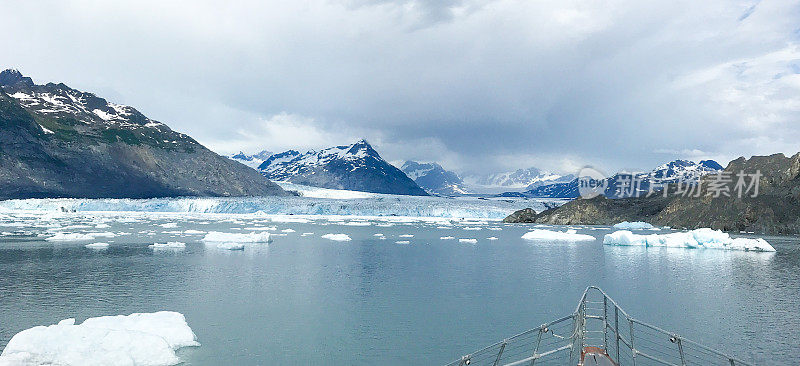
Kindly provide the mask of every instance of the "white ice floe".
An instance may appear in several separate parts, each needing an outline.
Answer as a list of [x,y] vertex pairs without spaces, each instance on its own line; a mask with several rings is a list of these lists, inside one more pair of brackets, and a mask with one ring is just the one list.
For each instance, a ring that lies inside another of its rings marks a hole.
[[109,243],[97,242],[99,243],[96,243],[86,244],[85,247],[91,249],[105,249],[109,247]]
[[644,222],[636,221],[638,222],[632,222],[624,221],[613,225],[613,228],[621,230],[637,230],[654,229],[654,226],[648,223]]
[[412,238],[415,236],[412,234],[402,234],[400,235],[399,236],[399,237],[404,238]]
[[227,250],[244,250],[245,246],[241,243],[226,242],[224,243],[218,243],[216,247],[220,249]]
[[292,233],[296,232],[295,230],[287,228],[288,229],[281,230],[281,232],[286,233]]
[[351,222],[346,222],[341,224],[341,225],[352,226],[370,226],[371,224],[370,222],[364,221],[349,221]]
[[336,241],[348,241],[352,240],[349,235],[345,234],[326,234],[321,237],[325,239]]
[[334,241],[349,241],[352,239],[346,234],[331,234],[333,233],[329,234],[322,235],[322,238]]
[[410,241],[397,241],[394,243],[399,244],[410,244]]
[[490,241],[498,240],[498,238],[496,237],[488,237],[487,240],[492,240]]
[[300,235],[304,237],[306,236],[310,236],[315,234],[311,232],[305,232]]
[[109,238],[117,236],[116,234],[109,232],[80,233],[75,233],[57,232],[54,236],[46,238],[45,240],[50,241],[75,241],[94,240],[95,238],[102,237]]
[[382,237],[385,235],[381,233],[377,233],[372,236],[378,237]]
[[244,228],[244,230],[257,231],[276,231],[277,229],[278,228],[274,226],[268,227],[261,227],[257,226],[255,227],[248,227]]
[[463,230],[474,231],[478,231],[483,229],[480,227],[464,227]]
[[165,243],[155,243],[148,246],[154,249],[184,249],[186,246],[186,244],[182,242],[169,242]]
[[462,243],[476,244],[477,243],[477,239],[471,238],[461,238],[463,239],[458,239],[459,242]]
[[175,223],[167,223],[159,225],[164,228],[176,228],[177,226],[177,224]]
[[444,236],[439,238],[441,239],[439,240],[453,240],[456,238],[452,236]]
[[521,239],[536,241],[547,241],[568,242],[591,241],[597,240],[592,235],[578,234],[575,229],[571,229],[564,232],[541,229],[536,229],[523,235]]
[[202,240],[205,242],[229,242],[252,243],[267,243],[272,241],[270,233],[266,232],[237,233],[229,233],[209,231]]
[[759,238],[755,239],[749,238],[731,238],[730,235],[721,231],[708,228],[702,228],[686,232],[682,232],[666,234],[660,234],[638,235],[626,230],[617,231],[613,233],[605,235],[603,243],[607,245],[634,246],[652,246],[669,247],[692,248],[703,248],[750,251],[774,252],[776,250],[770,244],[763,239]]
[[191,230],[186,230],[182,232],[182,234],[189,235],[204,234],[207,232],[203,231],[190,229]]
[[87,319],[81,324],[75,324],[75,319],[65,319],[54,325],[34,327],[20,332],[13,336],[0,356],[0,365],[59,365],[63,366],[140,365],[173,365],[182,362],[175,353],[178,348],[190,346],[200,346],[182,313],[164,311],[154,313],[137,313],[126,316],[107,316]]

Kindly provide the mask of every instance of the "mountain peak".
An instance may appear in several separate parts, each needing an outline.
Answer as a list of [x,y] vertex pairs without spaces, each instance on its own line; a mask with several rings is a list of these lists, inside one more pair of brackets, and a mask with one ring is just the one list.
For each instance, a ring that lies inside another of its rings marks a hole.
[[14,85],[19,82],[23,82],[27,84],[33,84],[32,78],[25,77],[22,73],[15,69],[7,69],[0,72],[0,86]]

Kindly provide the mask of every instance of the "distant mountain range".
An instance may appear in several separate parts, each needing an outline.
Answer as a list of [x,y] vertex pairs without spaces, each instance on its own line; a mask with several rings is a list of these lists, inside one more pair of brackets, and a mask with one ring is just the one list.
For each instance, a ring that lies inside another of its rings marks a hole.
[[237,161],[254,169],[256,169],[266,160],[273,155],[273,153],[265,150],[263,150],[255,154],[249,155],[241,151],[239,153],[228,156],[231,160]]
[[458,196],[470,193],[464,184],[463,180],[454,172],[445,170],[442,166],[437,163],[421,163],[413,161],[407,161],[402,165],[401,169],[408,177],[412,179],[422,188],[429,193],[444,196]]
[[[740,158],[730,162],[724,171],[735,180],[729,184],[729,195],[717,194],[711,190],[710,182],[718,176],[705,174],[695,196],[679,194],[679,188],[675,183],[667,186],[667,195],[655,195],[648,197],[610,199],[600,196],[590,199],[576,199],[560,207],[537,214],[531,210],[520,210],[507,218],[506,222],[527,222],[570,225],[581,224],[609,225],[624,221],[644,221],[652,224],[691,229],[706,227],[728,231],[749,231],[772,234],[800,234],[800,153],[790,157],[779,154],[767,156],[755,156],[748,159]],[[757,196],[752,190],[741,196],[735,192],[736,175],[740,172],[748,174],[760,173]],[[691,171],[680,163],[655,170],[664,172],[669,176]],[[715,168],[714,162],[706,162],[699,170]]]
[[267,178],[278,181],[286,181],[298,184],[325,188],[405,195],[429,195],[426,191],[421,188],[411,179],[399,169],[386,162],[373,148],[367,141],[362,139],[354,144],[334,147],[316,151],[310,151],[303,153],[293,150],[274,154],[262,163],[258,168]]
[[54,197],[111,198],[140,198],[178,196],[223,196],[286,195],[282,189],[254,171],[211,152],[187,135],[173,131],[163,123],[149,119],[134,108],[109,102],[93,94],[73,89],[63,84],[48,83],[39,86],[16,70],[0,71],[0,199]]
[[509,172],[484,175],[473,175],[465,178],[466,184],[472,192],[483,193],[497,193],[530,190],[543,185],[562,183],[571,181],[575,178],[572,174],[564,176],[541,170],[534,167],[525,169],[519,169],[513,172]]
[[[703,176],[718,172],[724,168],[714,160],[704,160],[696,163],[688,160],[676,160],[657,167],[650,172],[642,173],[634,173],[622,172],[606,178],[604,195],[608,198],[617,198],[643,196],[651,193],[651,185],[653,191],[661,191],[661,185],[675,183],[679,181],[690,182],[696,182]],[[567,183],[560,183],[540,186],[520,193],[515,192],[505,193],[500,196],[544,197],[553,198],[579,198],[578,180],[575,178]]]

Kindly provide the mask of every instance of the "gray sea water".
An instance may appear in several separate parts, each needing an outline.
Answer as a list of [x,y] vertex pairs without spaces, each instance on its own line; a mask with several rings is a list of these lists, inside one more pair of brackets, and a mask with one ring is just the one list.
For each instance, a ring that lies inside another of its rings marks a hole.
[[[122,216],[107,217],[75,214],[43,219],[36,215],[3,221],[0,229],[0,349],[16,332],[38,325],[50,325],[64,319],[168,310],[183,312],[202,346],[178,352],[187,365],[376,365],[440,365],[496,341],[571,313],[587,285],[602,286],[630,315],[756,364],[782,365],[797,364],[800,335],[800,248],[797,238],[767,237],[777,253],[759,253],[671,248],[614,247],[602,245],[602,236],[611,229],[582,227],[577,231],[600,238],[596,242],[572,243],[527,242],[520,237],[531,227],[490,222],[466,223],[445,227],[438,223],[417,222],[361,226],[323,220],[304,222],[272,222],[267,218],[244,216],[145,216],[131,221]],[[255,226],[275,227],[272,244],[227,252],[201,243],[202,233],[185,233],[189,230],[242,233]],[[117,233],[115,237],[84,241],[52,243],[42,240],[57,231]],[[178,240],[187,244],[185,250],[153,250],[148,244]],[[353,240],[338,242],[320,238],[325,233],[345,233]],[[444,236],[478,239],[476,245],[439,239]],[[100,241],[111,243],[107,250],[86,249],[85,244]]]

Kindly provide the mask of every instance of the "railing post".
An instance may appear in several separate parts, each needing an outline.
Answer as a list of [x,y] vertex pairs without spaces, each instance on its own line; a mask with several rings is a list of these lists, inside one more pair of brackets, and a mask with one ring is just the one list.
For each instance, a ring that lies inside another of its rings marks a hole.
[[676,338],[676,342],[677,344],[682,366],[686,366],[686,362],[684,354],[682,347],[681,338],[677,336],[672,336]]
[[632,353],[632,362],[633,366],[637,365],[636,364],[636,356],[637,352],[635,347],[634,338],[634,323],[632,319],[629,319],[630,333],[630,345]]
[[608,325],[607,303],[607,298],[604,294],[603,299],[603,329],[604,333],[603,344],[603,348],[605,351],[607,355],[608,353],[608,343],[607,345],[608,335],[607,335],[609,324]]
[[616,361],[618,365],[620,362],[620,339],[621,337],[619,333],[619,319],[618,315],[619,309],[616,305],[615,307],[615,326],[616,348],[616,357],[615,361]]
[[542,336],[543,331],[546,331],[547,328],[543,325],[539,328],[538,336],[537,337],[537,341],[533,351],[532,357],[534,357],[531,361],[530,365],[533,366],[536,360],[535,355],[536,357],[539,348]]
[[498,365],[505,347],[506,347],[507,342],[507,338],[506,340],[504,340],[499,351],[495,363],[494,361],[494,366],[496,366]]

